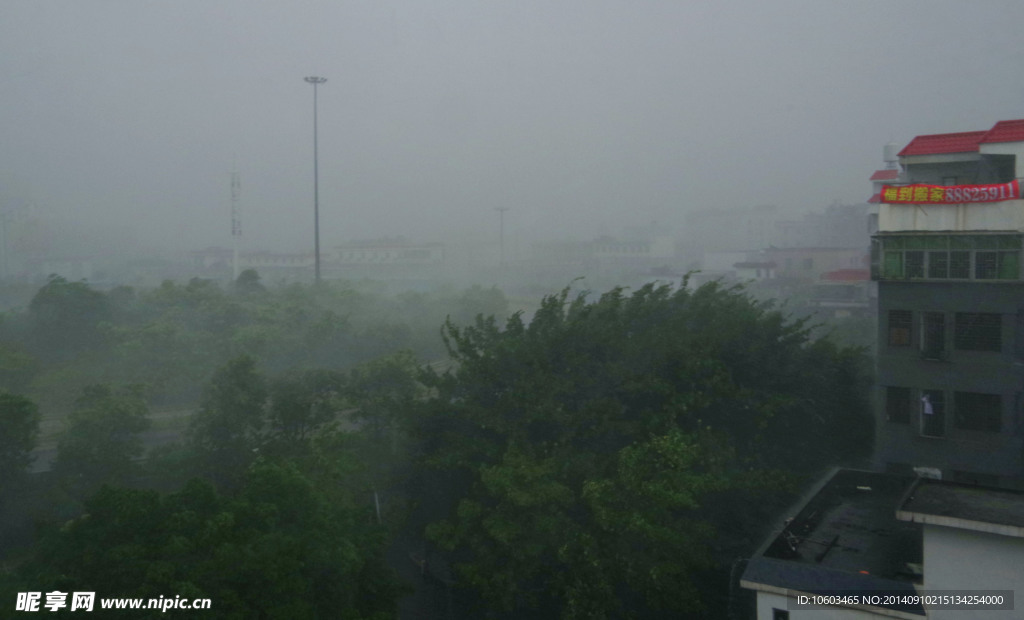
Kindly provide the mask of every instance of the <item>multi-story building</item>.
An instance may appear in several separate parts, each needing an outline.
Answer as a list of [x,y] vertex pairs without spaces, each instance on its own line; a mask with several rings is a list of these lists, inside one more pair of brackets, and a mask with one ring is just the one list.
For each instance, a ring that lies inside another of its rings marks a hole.
[[877,379],[876,459],[891,471],[926,468],[946,479],[1020,487],[1024,471],[1022,432],[1024,428],[1024,281],[1021,277],[1022,241],[1024,237],[1024,200],[1020,200],[1019,181],[1024,175],[1024,120],[999,122],[991,130],[915,137],[899,154],[902,171],[896,184],[882,187],[877,232],[872,241],[873,277],[877,280],[879,321]]
[[987,131],[919,136],[898,153],[900,172],[876,173],[877,230],[872,239],[872,276],[878,286],[878,334],[875,462],[885,473],[841,470],[826,479],[810,499],[798,505],[746,567],[739,585],[756,593],[757,620],[788,620],[792,618],[1017,618],[1012,595],[1024,587],[1024,455],[1024,283],[1021,266],[1024,237],[1024,206],[1019,187],[1024,174],[1024,120],[1002,121]]

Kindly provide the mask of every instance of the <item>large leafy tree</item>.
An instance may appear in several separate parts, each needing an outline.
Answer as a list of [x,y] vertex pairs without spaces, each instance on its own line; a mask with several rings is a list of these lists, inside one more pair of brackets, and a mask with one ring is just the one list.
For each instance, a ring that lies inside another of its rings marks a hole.
[[91,288],[84,282],[70,282],[61,276],[51,275],[46,285],[39,289],[28,306],[35,338],[51,354],[63,355],[68,351],[95,345],[103,334],[96,328],[110,317],[110,307],[104,294]]
[[546,298],[528,325],[519,314],[500,327],[495,319],[480,316],[474,325],[460,328],[449,322],[443,330],[455,367],[442,374],[427,371],[422,379],[433,394],[410,421],[424,471],[416,483],[428,535],[455,562],[457,582],[473,591],[487,610],[510,617],[605,617],[695,614],[706,604],[690,584],[709,566],[722,541],[713,528],[716,522],[737,522],[730,514],[736,492],[778,478],[771,471],[807,472],[868,449],[871,434],[857,352],[810,340],[808,326],[746,296],[742,289],[711,284],[695,289],[646,286],[629,296],[618,288],[594,300],[567,292]]
[[267,447],[280,454],[293,454],[307,449],[309,440],[333,423],[343,407],[341,393],[345,380],[344,374],[338,371],[326,370],[307,370],[288,373],[271,381],[269,387],[269,405],[267,409]]
[[4,497],[22,477],[32,460],[31,452],[34,448],[38,434],[40,417],[36,405],[25,397],[0,390],[0,466],[0,500]]
[[256,457],[263,442],[268,401],[267,379],[256,367],[256,362],[252,357],[245,356],[234,359],[216,371],[203,392],[200,409],[190,422],[189,440],[200,461],[199,467],[221,485],[232,485],[240,479],[249,465]]
[[[92,591],[101,596],[210,598],[212,618],[312,618],[381,619],[393,617],[399,588],[383,562],[384,539],[382,530],[370,522],[368,505],[360,506],[290,464],[260,461],[251,468],[236,495],[220,495],[208,484],[194,479],[178,492],[164,497],[154,492],[105,487],[87,501],[85,515],[47,533],[31,558],[0,586],[13,599],[15,591]],[[161,610],[149,610],[132,617],[163,618]]]
[[54,470],[69,487],[83,494],[91,492],[103,484],[125,484],[136,474],[136,461],[145,452],[139,434],[149,427],[148,409],[142,388],[138,386],[130,386],[118,391],[107,385],[93,385],[83,389],[75,404],[75,408],[67,418],[65,431],[59,441]]

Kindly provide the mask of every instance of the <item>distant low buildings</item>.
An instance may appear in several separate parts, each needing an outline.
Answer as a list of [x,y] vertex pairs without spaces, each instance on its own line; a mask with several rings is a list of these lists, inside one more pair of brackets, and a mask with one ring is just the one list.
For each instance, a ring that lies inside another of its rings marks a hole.
[[[446,265],[446,253],[444,244],[411,242],[402,238],[385,238],[385,239],[351,242],[337,246],[321,255],[322,267],[326,277],[341,278],[377,278],[421,276],[432,270],[436,272]],[[238,253],[239,269],[256,269],[262,276],[301,279],[310,278],[315,262],[315,256],[312,252],[288,253],[261,251],[244,251]],[[192,266],[201,275],[212,277],[227,277],[232,273],[233,249],[219,247],[212,247],[191,253]]]
[[362,241],[355,241],[335,247],[329,258],[337,267],[377,265],[443,265],[446,258],[445,245],[441,243],[415,243],[402,238],[387,238],[378,240]]

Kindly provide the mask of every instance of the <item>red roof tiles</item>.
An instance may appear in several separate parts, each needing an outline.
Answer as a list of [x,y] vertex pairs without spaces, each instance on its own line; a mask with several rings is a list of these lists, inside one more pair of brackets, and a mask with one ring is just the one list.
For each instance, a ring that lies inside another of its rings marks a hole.
[[979,142],[980,143],[1013,142],[1024,141],[1024,119],[999,121],[987,132]]
[[904,156],[975,152],[979,150],[979,141],[989,132],[983,131],[954,133],[916,136],[898,155]]
[[979,151],[979,144],[986,143],[1013,142],[1024,141],[1024,119],[998,121],[990,130],[942,134],[924,135],[915,137],[898,155],[903,156],[924,155],[975,152]]
[[896,180],[899,176],[899,171],[894,169],[886,169],[882,170],[876,170],[869,180],[873,181],[890,180]]

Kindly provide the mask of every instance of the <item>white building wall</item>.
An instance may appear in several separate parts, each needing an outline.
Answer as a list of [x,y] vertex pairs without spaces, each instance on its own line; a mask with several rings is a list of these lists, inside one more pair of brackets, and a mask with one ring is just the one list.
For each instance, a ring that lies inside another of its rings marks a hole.
[[1015,175],[1016,178],[1024,178],[1024,142],[1007,142],[1005,143],[988,143],[979,145],[979,151],[982,154],[1011,155],[1016,155],[1015,164],[1016,168]]
[[1024,617],[1024,539],[963,529],[925,524],[924,529],[924,584],[921,589],[929,591],[942,590],[1014,590],[1019,600],[1015,601],[1016,611],[967,610],[931,610],[928,619],[985,620],[1006,620]]
[[916,231],[1024,231],[1024,200],[1011,200],[1002,202],[947,205],[927,205],[883,204],[879,205],[879,232]]

